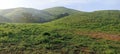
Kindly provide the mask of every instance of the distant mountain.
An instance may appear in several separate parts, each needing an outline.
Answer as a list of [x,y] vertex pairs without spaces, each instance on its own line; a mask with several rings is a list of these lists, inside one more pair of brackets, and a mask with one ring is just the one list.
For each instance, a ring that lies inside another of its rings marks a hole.
[[21,8],[17,8],[2,10],[0,10],[0,15],[1,15],[9,19],[10,20],[12,21],[10,22],[17,23],[39,23],[51,21],[55,19],[64,17],[69,15],[73,13],[77,13],[79,11],[70,9],[63,7],[56,7],[50,8],[43,10],[39,10],[31,8],[27,8],[19,7]]
[[[10,22],[15,23],[40,23],[52,21],[56,19],[62,18],[63,20],[60,22],[55,22],[58,23],[64,23],[64,20],[66,24],[66,20],[72,20],[67,22],[75,22],[79,21],[77,22],[82,23],[84,22],[85,23],[91,20],[97,21],[97,22],[102,19],[105,19],[101,21],[105,21],[107,18],[107,20],[112,19],[120,18],[120,10],[103,10],[91,12],[84,12],[72,9],[71,9],[64,7],[55,7],[42,10],[39,10],[31,8],[25,8],[21,7],[19,8],[15,8],[3,10],[0,10],[0,22],[5,22],[12,23]],[[120,19],[116,19],[118,20]],[[90,21],[89,23],[91,23]],[[82,21],[83,20],[85,21]]]
[[16,8],[12,9],[4,10],[0,11],[1,15],[2,15],[9,19],[13,22],[25,22],[23,23],[28,22],[42,22],[47,21],[53,18],[53,16],[52,16],[48,13],[40,10],[29,8]]

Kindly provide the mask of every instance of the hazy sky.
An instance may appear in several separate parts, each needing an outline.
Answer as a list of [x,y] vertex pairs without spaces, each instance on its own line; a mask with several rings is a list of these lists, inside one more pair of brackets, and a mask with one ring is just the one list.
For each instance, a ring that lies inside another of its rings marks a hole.
[[42,9],[58,6],[62,6],[70,8],[79,10],[84,11],[89,11],[100,10],[104,10],[109,9],[109,10],[113,9],[116,10],[120,10],[120,0],[0,0],[0,9],[17,8],[15,7],[26,7],[31,8]]

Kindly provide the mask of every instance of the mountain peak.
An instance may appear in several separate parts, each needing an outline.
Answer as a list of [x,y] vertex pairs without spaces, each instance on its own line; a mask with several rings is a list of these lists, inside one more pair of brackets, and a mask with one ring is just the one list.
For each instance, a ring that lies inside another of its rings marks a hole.
[[67,8],[63,6],[55,6],[57,7],[53,7],[45,9],[43,10],[52,9],[69,9],[71,8]]
[[24,9],[26,7],[18,7],[15,9]]
[[54,8],[67,8],[63,6],[57,6],[55,7],[51,7]]
[[27,9],[35,9],[33,8],[27,8],[23,7],[19,7],[17,8],[13,8],[16,9],[24,10]]

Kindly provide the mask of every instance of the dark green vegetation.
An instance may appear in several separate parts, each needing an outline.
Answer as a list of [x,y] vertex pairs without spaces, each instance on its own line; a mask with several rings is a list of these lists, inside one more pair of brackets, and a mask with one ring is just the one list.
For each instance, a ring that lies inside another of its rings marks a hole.
[[[0,26],[0,54],[11,54],[9,53],[16,54],[119,54],[120,52],[120,11],[118,10],[106,10],[104,11],[86,12],[78,12],[76,13],[75,14],[73,10],[71,14],[70,11],[59,14],[59,11],[55,11],[56,13],[55,17],[60,17],[60,15],[64,17],[53,21],[45,23],[40,24],[38,23],[27,23],[29,24],[23,23],[1,23]],[[43,11],[50,11],[48,12],[53,14],[50,15],[54,15],[53,10],[55,10],[50,8],[50,9],[51,10],[47,9]],[[62,11],[63,9],[63,8],[61,9]],[[98,34],[100,35],[95,35]],[[59,9],[61,8],[57,8]],[[69,10],[71,10],[70,8]],[[65,17],[64,15],[65,13]]]
[[[56,17],[60,16],[61,14],[65,14],[66,13],[70,15],[73,14],[81,12],[76,10],[66,8],[64,7],[55,7],[53,8],[44,9],[44,11],[45,11]],[[62,17],[62,16],[61,15],[61,17]]]

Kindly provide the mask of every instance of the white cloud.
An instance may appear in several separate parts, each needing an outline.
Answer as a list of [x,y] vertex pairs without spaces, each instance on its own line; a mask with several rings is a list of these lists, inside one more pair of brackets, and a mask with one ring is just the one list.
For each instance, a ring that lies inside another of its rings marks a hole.
[[[86,5],[87,9],[90,9],[88,7],[90,6],[96,8],[94,7],[98,8],[95,6],[100,6],[100,8],[103,7],[104,8],[108,6],[111,7],[111,8],[116,6],[117,8],[120,3],[120,0],[0,0],[1,1],[0,4],[0,9],[12,8],[21,7],[27,7],[41,9],[52,7],[57,6],[62,6],[75,8],[82,7],[83,7],[83,10]],[[80,9],[82,8],[78,8]]]
[[58,3],[65,4],[78,3],[84,4],[87,3],[96,2],[98,0],[50,0],[51,2]]
[[1,1],[0,4],[0,9],[5,9],[3,8],[7,9],[5,8],[11,8],[18,7],[21,3],[22,5],[23,0],[0,0]]
[[120,0],[106,0],[102,3],[105,4],[112,5],[120,3]]

